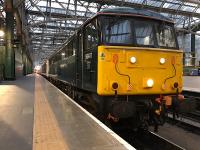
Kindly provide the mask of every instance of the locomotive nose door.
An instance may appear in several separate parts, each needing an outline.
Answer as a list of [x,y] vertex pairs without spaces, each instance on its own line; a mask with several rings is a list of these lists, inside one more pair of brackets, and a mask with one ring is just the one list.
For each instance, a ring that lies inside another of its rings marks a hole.
[[92,22],[87,25],[84,29],[84,43],[83,60],[83,87],[91,91],[96,91],[97,79],[97,42],[97,37],[96,22],[94,19]]

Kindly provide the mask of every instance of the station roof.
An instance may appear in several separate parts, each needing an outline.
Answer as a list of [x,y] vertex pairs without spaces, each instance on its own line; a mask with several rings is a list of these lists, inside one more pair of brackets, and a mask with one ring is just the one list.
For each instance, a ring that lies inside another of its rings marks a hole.
[[[97,12],[102,10],[106,8],[127,7],[136,8],[142,8],[144,11],[149,10],[158,12],[163,15],[173,20],[175,24],[177,31],[187,33],[199,34],[195,32],[199,30],[200,16],[200,0],[24,0],[14,0],[14,4],[15,8],[22,8],[25,10],[19,10],[25,15],[21,15],[24,29],[27,33],[29,42],[29,50],[36,64],[42,64],[44,60],[49,58],[53,52],[59,48],[65,40],[69,38],[80,25],[87,19],[92,16]],[[5,0],[0,0],[0,17],[5,17],[4,9],[3,4]]]

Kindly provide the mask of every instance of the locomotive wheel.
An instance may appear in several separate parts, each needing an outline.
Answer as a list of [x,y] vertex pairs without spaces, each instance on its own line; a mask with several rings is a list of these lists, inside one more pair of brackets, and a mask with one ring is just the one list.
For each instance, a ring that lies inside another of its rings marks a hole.
[[107,119],[106,118],[103,122],[108,128],[113,129],[111,121]]
[[81,95],[80,101],[79,101],[81,105],[82,106],[88,111],[95,116],[96,116],[97,112],[97,107],[95,101],[90,97],[92,96],[86,95],[82,96]]

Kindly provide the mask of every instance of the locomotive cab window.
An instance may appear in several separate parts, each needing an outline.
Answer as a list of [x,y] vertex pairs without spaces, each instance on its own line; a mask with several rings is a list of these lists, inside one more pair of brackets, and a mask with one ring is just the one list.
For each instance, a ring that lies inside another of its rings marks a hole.
[[128,19],[121,19],[117,17],[118,18],[105,18],[105,24],[102,29],[104,34],[103,35],[103,40],[105,43],[109,43],[124,44],[131,44],[133,41],[131,31],[131,21]]
[[153,24],[147,22],[141,21],[134,21],[135,33],[136,41],[137,45],[144,45],[151,46],[155,46],[155,38]]
[[158,42],[158,45],[161,47],[168,47],[175,48],[176,46],[175,34],[173,33],[175,33],[172,27],[168,25],[163,24],[159,25],[161,24],[157,25],[156,26],[156,34]]
[[101,26],[101,31],[102,39],[101,43],[107,45],[124,45],[131,46],[150,47],[161,48],[178,49],[178,46],[173,25],[174,24],[166,23],[161,23],[160,21],[151,19],[147,19],[136,17],[121,16],[116,17],[108,16],[103,16],[100,18]]

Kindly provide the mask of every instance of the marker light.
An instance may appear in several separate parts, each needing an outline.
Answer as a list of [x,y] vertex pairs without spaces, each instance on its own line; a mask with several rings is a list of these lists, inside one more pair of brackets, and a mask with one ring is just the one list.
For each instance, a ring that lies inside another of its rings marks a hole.
[[165,58],[160,58],[160,64],[164,64],[165,62]]
[[147,87],[153,87],[154,81],[152,79],[148,79],[147,82]]
[[0,30],[0,37],[3,37],[5,35],[4,31]]
[[136,61],[136,58],[135,57],[131,57],[130,60],[130,61],[133,65]]
[[175,82],[174,84],[174,88],[178,88],[178,82]]
[[118,88],[118,84],[119,83],[115,82],[112,84],[112,88],[115,90]]

